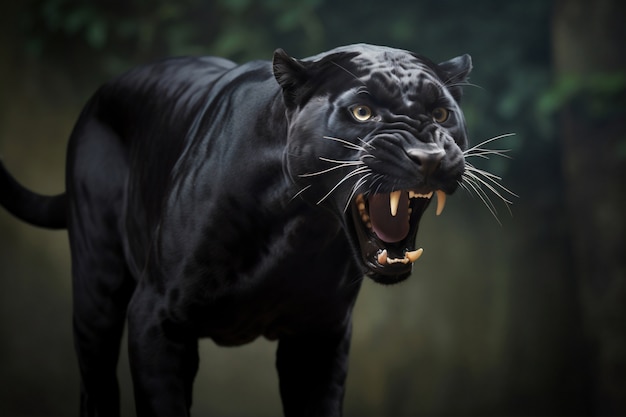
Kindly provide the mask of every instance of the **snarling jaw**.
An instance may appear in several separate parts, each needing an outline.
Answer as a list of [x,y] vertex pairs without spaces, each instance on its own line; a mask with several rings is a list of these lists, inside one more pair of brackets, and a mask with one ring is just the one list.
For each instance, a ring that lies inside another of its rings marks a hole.
[[[352,214],[360,245],[362,249],[363,260],[371,270],[387,275],[391,274],[396,275],[404,270],[410,271],[410,265],[422,256],[423,248],[415,249],[415,241],[420,219],[428,206],[433,195],[432,191],[425,194],[419,193],[411,190],[407,191],[402,190],[386,194],[373,194],[367,197],[361,193],[357,196],[353,205]],[[441,214],[446,202],[446,195],[443,191],[437,190],[437,215]]]
[[421,217],[429,205],[433,195],[437,195],[437,206],[436,215],[440,214],[445,206],[446,194],[440,190],[423,193],[412,190],[399,190],[386,194],[358,194],[354,200],[350,213],[361,254],[362,261],[369,270],[369,275],[377,281],[390,284],[403,280],[411,272],[412,264],[420,258],[423,252],[423,248],[416,248],[416,238]]

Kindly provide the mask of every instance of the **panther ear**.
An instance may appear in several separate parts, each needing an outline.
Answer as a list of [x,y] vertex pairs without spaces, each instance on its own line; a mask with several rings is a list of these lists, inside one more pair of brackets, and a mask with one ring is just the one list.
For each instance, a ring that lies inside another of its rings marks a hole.
[[294,108],[300,103],[306,89],[306,84],[310,77],[306,63],[289,56],[283,49],[278,49],[274,52],[273,59],[273,73],[275,78],[282,89],[285,103],[288,108]]
[[462,86],[468,79],[468,77],[472,69],[472,60],[470,55],[466,54],[459,56],[438,64],[438,67],[443,76],[442,80],[455,99],[459,102],[462,95]]

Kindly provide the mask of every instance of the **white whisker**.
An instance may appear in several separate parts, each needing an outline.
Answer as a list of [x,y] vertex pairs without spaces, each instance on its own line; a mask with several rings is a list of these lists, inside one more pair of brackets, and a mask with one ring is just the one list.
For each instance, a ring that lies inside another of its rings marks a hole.
[[[465,183],[468,185],[467,190],[471,189],[475,195],[477,195],[490,212],[497,222],[501,225],[501,223],[497,215],[497,211],[493,203],[489,197],[482,188],[480,184],[475,182],[473,178],[468,177],[464,175]],[[470,195],[472,194],[470,191]]]
[[[497,210],[487,191],[491,192],[503,202],[510,214],[511,212],[510,206],[514,203],[504,196],[507,195],[518,197],[516,194],[501,184],[501,177],[485,170],[474,167],[472,164],[466,161],[465,164],[465,171],[462,176],[461,186],[471,195],[475,194],[483,203],[494,217],[499,224],[501,224],[497,214]],[[505,154],[511,149],[489,149],[484,146],[495,141],[516,135],[513,133],[507,133],[490,138],[464,151],[463,155],[465,159],[474,157],[484,159],[488,159],[492,156],[502,157],[510,159],[510,156]]]
[[482,178],[470,172],[466,172],[466,175],[474,180],[476,184],[480,184],[482,189],[482,186],[484,186],[503,201],[504,203],[509,204],[513,204],[513,202],[507,199],[493,186],[485,180]]
[[290,202],[297,198],[299,196],[304,192],[309,189],[312,185],[313,184],[310,184],[300,190],[295,194],[291,197]]
[[340,164],[335,166],[316,172],[304,174],[299,174],[298,177],[310,177],[320,175],[339,169],[347,167],[363,165],[365,164],[361,161],[341,161],[333,160],[321,157],[319,159],[326,162],[335,163]]
[[363,174],[369,170],[369,168],[365,167],[360,167],[355,169],[349,173],[341,180],[325,195],[315,204],[319,205],[320,204],[327,198],[342,184],[350,178],[356,175],[358,175]]
[[375,150],[376,148],[372,145],[369,143],[364,141],[362,138],[358,137],[357,138],[361,144],[362,142],[364,150],[367,148],[369,148]]
[[489,156],[493,155],[509,159],[512,158],[504,153],[512,151],[509,149],[491,149],[477,148],[467,152],[463,154],[465,158],[474,157],[479,157],[485,159],[489,159]]
[[[501,200],[505,205],[511,216],[512,214],[510,207],[513,203],[513,202],[506,198],[493,186],[488,182],[482,178],[477,175],[467,171],[464,175],[466,180],[475,186],[474,190],[478,190],[491,202],[491,200],[488,196],[483,188],[483,186],[485,187]],[[518,196],[511,192],[500,184],[496,182],[491,181],[496,185],[516,197]],[[498,212],[495,210],[495,206],[491,204],[492,210]]]
[[468,154],[468,153],[478,149],[487,144],[497,140],[503,139],[509,137],[515,136],[515,133],[506,133],[508,134],[504,134],[496,136],[479,143],[468,149],[463,152],[464,155]]
[[354,185],[351,193],[347,200],[346,204],[344,208],[344,213],[346,213],[351,202],[357,193],[359,189],[360,188],[364,185],[367,180],[368,176],[374,175],[370,172],[369,172],[356,181],[355,185]]
[[[518,198],[520,197],[504,186],[499,182],[502,178],[496,175],[483,170],[478,169],[470,165],[465,167],[472,175],[479,179],[479,175],[481,175],[490,182],[498,188],[503,191],[514,197]],[[485,185],[489,185],[485,181]],[[506,201],[512,204],[512,203],[506,200]]]
[[323,136],[324,139],[326,139],[338,142],[342,144],[347,148],[360,151],[366,151],[366,149],[360,146],[350,142],[349,141],[334,137],[328,136]]
[[341,164],[354,165],[359,165],[363,164],[363,162],[359,160],[336,160],[323,157],[319,157],[320,160],[325,162]]

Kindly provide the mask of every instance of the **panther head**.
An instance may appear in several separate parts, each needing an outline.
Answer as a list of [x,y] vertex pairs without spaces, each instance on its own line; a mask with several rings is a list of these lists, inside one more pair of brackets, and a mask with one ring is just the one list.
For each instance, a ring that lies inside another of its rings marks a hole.
[[362,44],[334,49],[326,53],[303,60],[294,59],[281,50],[275,51],[273,63],[274,75],[282,89],[288,123],[288,139],[284,157],[286,170],[301,191],[301,197],[311,203],[328,208],[339,217],[357,255],[367,274],[377,282],[389,284],[404,280],[409,276],[413,263],[422,253],[415,243],[420,220],[434,194],[437,198],[437,215],[443,208],[446,196],[453,193],[459,185],[465,166],[463,152],[468,146],[467,132],[463,114],[459,106],[461,87],[472,68],[470,55],[463,55],[437,65],[424,57],[407,51]]

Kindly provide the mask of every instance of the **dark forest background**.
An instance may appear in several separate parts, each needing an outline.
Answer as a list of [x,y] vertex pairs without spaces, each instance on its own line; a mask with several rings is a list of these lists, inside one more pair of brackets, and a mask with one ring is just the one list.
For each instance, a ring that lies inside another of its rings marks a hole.
[[[417,0],[373,2],[343,2],[327,0],[177,0],[26,0],[0,4],[0,155],[10,170],[28,187],[50,195],[63,191],[65,143],[82,106],[99,84],[132,66],[170,55],[205,54],[226,56],[237,61],[269,59],[277,46],[300,58],[346,43],[367,42],[409,49],[441,61],[466,52],[471,54],[475,65],[463,104],[473,144],[507,132],[515,135],[494,143],[494,148],[509,149],[511,158],[481,161],[483,167],[501,176],[505,185],[519,195],[510,209],[496,200],[499,223],[480,200],[461,191],[451,197],[441,218],[427,212],[418,238],[425,251],[408,282],[389,288],[366,282],[357,305],[345,410],[347,416],[469,415],[626,415],[626,139],[625,4],[622,0],[529,0],[517,1]],[[0,416],[77,415],[79,382],[71,337],[71,288],[67,234],[28,227],[0,211]],[[198,416],[274,416],[281,412],[274,366],[275,344],[262,340],[237,349],[220,349],[207,340],[201,343],[201,369],[196,382],[193,412]],[[126,355],[120,363],[124,416],[135,415]]]

